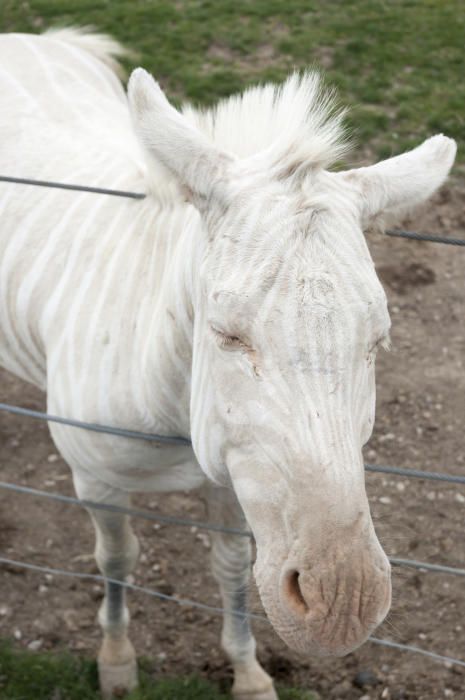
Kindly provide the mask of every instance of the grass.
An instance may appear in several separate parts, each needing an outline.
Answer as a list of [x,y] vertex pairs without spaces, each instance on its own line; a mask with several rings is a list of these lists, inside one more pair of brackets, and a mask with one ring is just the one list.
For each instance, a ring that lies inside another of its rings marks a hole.
[[188,98],[206,105],[259,80],[281,80],[292,67],[323,66],[329,82],[338,87],[342,103],[351,105],[351,123],[359,144],[370,146],[381,158],[411,147],[432,134],[441,131],[459,140],[459,162],[465,165],[465,5],[462,0],[306,0],[30,0],[24,3],[17,0],[1,0],[0,29],[4,31],[38,31],[56,24],[93,24],[99,29],[112,34],[140,54],[137,61],[155,74],[173,99]]
[[[0,646],[0,696],[2,700],[101,700],[97,687],[97,671],[95,662],[64,654],[35,653],[15,650],[10,644],[3,642]],[[127,696],[125,700],[229,700],[229,694],[201,678],[164,679],[154,680],[148,672],[141,670],[140,688]],[[306,691],[279,688],[280,700],[318,700],[314,694]]]

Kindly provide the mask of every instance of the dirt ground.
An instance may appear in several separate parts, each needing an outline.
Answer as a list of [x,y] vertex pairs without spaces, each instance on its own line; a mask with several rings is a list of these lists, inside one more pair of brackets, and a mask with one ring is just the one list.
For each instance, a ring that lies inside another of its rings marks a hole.
[[[379,353],[377,374],[378,398],[376,430],[364,453],[368,462],[465,474],[465,445],[463,435],[465,408],[465,248],[415,242],[369,234],[370,247],[389,297],[393,324],[391,353]],[[261,661],[280,683],[317,690],[324,700],[434,700],[465,697],[465,668],[447,666],[413,654],[384,649],[369,643],[343,660],[302,660],[289,651],[266,624],[255,624]],[[465,510],[465,487],[369,473],[367,486],[377,531],[389,555],[464,567],[463,529]],[[94,618],[103,591],[100,585],[1,567],[0,636],[15,639],[17,644],[36,649],[68,648],[92,655],[98,646],[100,634]],[[130,594],[132,638],[139,653],[149,659],[147,665],[155,674],[176,675],[199,673],[227,687],[231,674],[219,647],[220,619],[195,609],[186,609],[137,594]],[[0,551],[7,557],[82,571],[96,571],[92,560],[93,532],[87,516],[81,509],[0,491]],[[395,568],[393,609],[377,636],[465,659],[465,586],[462,578]],[[219,596],[208,566],[208,539],[200,532],[139,521],[134,523],[141,540],[143,554],[135,574],[135,582],[172,594],[219,605]],[[1,413],[0,418],[0,452],[1,480],[72,494],[69,470],[57,454],[45,424]],[[465,189],[454,182],[405,225],[412,229],[465,237]],[[194,494],[140,495],[134,503],[162,512],[203,519],[203,508]],[[39,409],[45,406],[39,391],[4,373],[0,373],[1,401]],[[252,592],[252,609],[259,609],[257,594]]]

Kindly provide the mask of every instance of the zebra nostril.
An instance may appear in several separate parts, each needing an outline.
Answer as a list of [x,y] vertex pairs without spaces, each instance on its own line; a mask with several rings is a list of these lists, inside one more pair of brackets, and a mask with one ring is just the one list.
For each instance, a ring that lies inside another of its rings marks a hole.
[[293,611],[302,616],[308,612],[308,606],[306,602],[299,583],[300,573],[298,570],[291,570],[286,573],[283,583],[283,592],[286,601]]

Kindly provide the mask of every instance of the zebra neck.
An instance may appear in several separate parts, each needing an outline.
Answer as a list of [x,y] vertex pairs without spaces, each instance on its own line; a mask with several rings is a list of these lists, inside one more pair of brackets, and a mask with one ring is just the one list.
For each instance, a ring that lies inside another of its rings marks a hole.
[[144,387],[144,401],[148,414],[157,416],[156,425],[160,424],[159,419],[162,414],[162,428],[170,433],[190,437],[190,409],[192,368],[193,334],[199,286],[199,270],[203,247],[203,234],[200,216],[191,206],[172,210],[168,217],[162,215],[163,236],[167,248],[163,252],[163,266],[157,265],[162,281],[150,318],[149,331],[142,340],[140,372],[140,385]]

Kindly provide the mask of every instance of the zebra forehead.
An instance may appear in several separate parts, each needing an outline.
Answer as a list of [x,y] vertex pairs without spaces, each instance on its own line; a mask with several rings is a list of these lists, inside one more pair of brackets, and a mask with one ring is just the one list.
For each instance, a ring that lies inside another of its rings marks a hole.
[[321,212],[309,210],[294,219],[292,226],[279,225],[250,233],[248,240],[223,241],[215,248],[205,268],[208,294],[214,308],[236,316],[242,314],[259,313],[262,303],[269,307],[269,299],[273,297],[273,313],[278,314],[297,307],[323,312],[339,311],[351,304],[353,317],[365,318],[368,307],[372,316],[382,312],[385,305],[385,296],[360,229],[351,236],[346,229],[352,225],[345,219],[340,226],[328,225],[328,210]]
[[285,285],[281,280],[262,278],[251,283],[245,279],[233,288],[216,289],[209,296],[209,311],[212,318],[226,318],[230,321],[236,321],[238,327],[249,321],[258,322],[262,318],[290,319],[290,315],[298,317],[299,323],[332,318],[340,316],[352,324],[360,322],[388,328],[390,324],[385,295],[382,288],[374,288],[370,285],[363,289],[353,290],[339,286],[329,275],[317,274],[294,278]]

